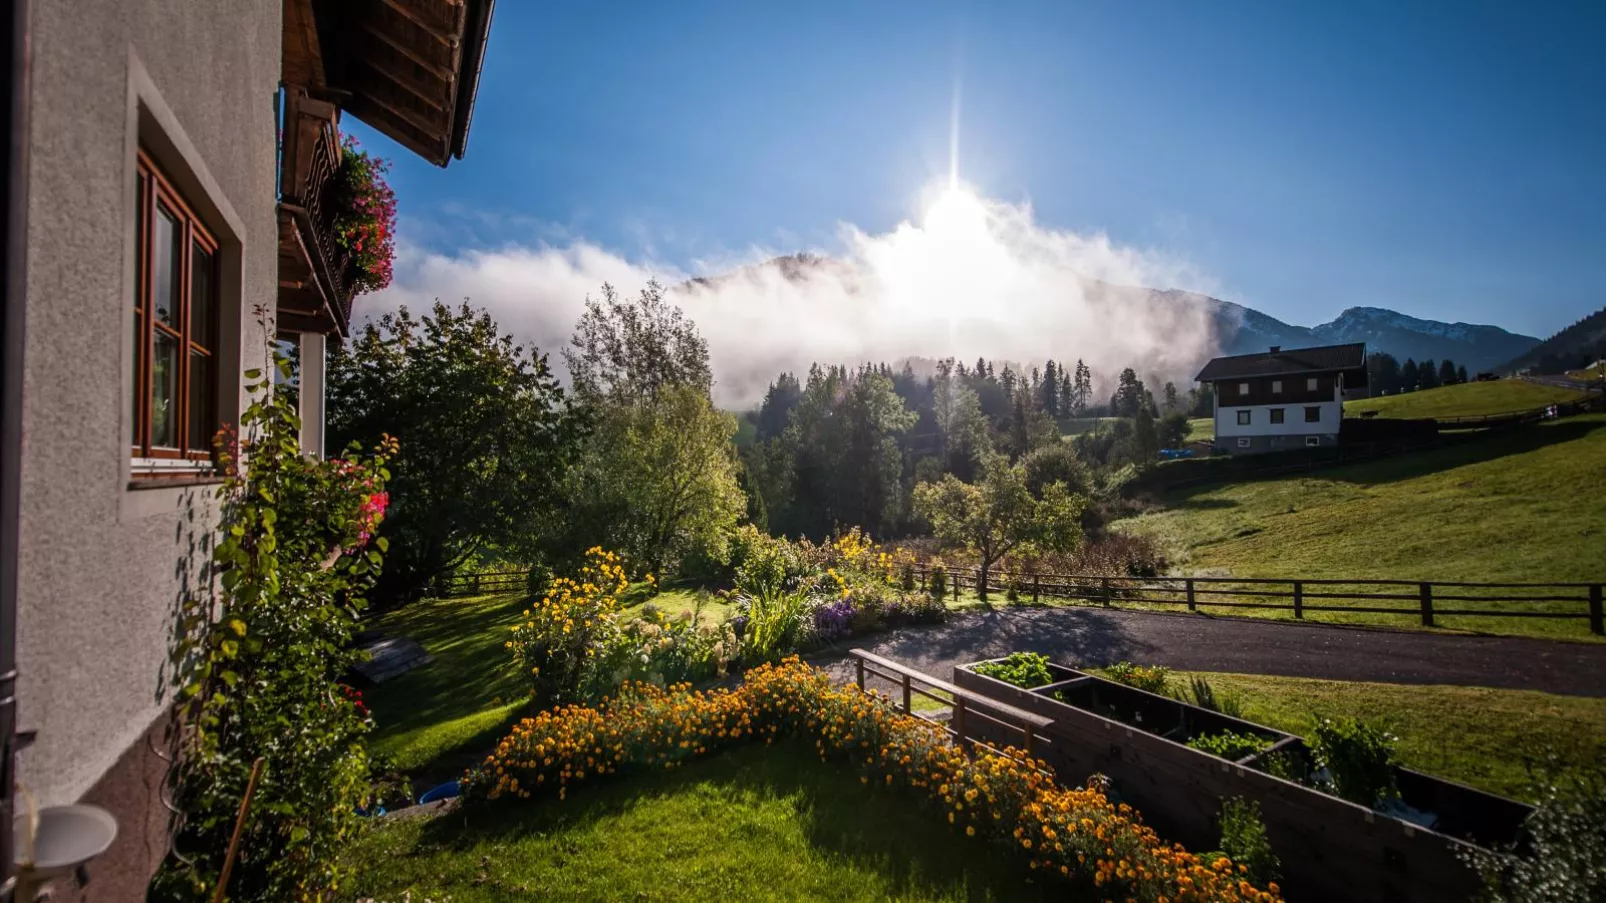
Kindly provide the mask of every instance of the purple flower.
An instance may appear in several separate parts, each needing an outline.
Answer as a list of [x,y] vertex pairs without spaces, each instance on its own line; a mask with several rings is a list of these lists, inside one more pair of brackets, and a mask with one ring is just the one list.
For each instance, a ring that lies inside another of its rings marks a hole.
[[856,609],[851,600],[841,599],[816,607],[814,611],[814,623],[817,636],[824,642],[830,642],[848,636],[851,632],[851,621]]

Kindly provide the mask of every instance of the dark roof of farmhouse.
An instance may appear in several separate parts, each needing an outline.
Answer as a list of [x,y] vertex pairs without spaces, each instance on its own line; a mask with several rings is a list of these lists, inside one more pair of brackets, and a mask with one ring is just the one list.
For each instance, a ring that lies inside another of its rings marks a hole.
[[1265,352],[1214,358],[1196,376],[1196,381],[1205,382],[1238,378],[1323,373],[1350,370],[1364,370],[1366,354],[1364,343],[1348,344],[1285,350],[1278,348]]

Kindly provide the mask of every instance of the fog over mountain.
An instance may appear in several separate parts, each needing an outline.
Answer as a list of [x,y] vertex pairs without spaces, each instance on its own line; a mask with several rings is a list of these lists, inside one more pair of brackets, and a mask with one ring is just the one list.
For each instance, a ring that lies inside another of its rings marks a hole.
[[778,372],[804,373],[813,362],[849,364],[951,356],[1039,363],[1048,358],[1086,361],[1101,393],[1123,367],[1186,385],[1202,363],[1215,354],[1355,341],[1404,357],[1450,357],[1474,370],[1511,359],[1538,341],[1493,327],[1425,321],[1373,308],[1352,308],[1331,323],[1308,327],[1287,324],[1247,307],[1199,293],[1145,286],[1211,286],[1208,278],[1164,251],[1118,245],[1102,234],[1084,234],[1038,225],[1029,206],[985,199],[960,186],[938,193],[919,224],[907,221],[876,235],[844,223],[833,252],[781,255],[759,248],[729,259],[697,261],[685,269],[617,254],[591,244],[466,250],[451,255],[402,249],[394,286],[360,303],[368,316],[405,304],[417,309],[434,300],[468,299],[489,310],[507,332],[549,354],[556,369],[585,298],[606,281],[628,296],[656,278],[683,307],[709,341],[718,403],[733,408],[755,405]]

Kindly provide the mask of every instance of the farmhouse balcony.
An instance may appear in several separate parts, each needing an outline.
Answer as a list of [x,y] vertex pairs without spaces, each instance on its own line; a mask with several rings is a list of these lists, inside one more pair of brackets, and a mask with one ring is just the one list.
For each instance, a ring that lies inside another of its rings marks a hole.
[[336,106],[292,89],[285,92],[282,133],[278,225],[279,260],[278,327],[285,332],[346,335],[350,320],[352,296],[347,277],[348,255],[337,242],[335,232],[337,174],[342,154]]

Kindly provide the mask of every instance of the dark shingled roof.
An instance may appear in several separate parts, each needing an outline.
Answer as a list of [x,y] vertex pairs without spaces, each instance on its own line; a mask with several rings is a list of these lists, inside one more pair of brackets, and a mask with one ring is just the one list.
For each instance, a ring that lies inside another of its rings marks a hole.
[[1330,372],[1349,370],[1365,370],[1365,343],[1349,344],[1264,352],[1212,359],[1197,375],[1196,381],[1203,382],[1249,377],[1259,377]]

